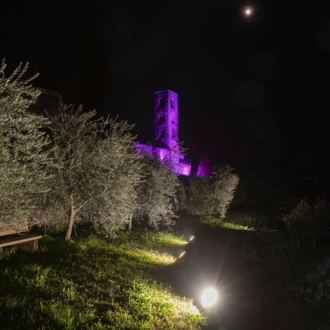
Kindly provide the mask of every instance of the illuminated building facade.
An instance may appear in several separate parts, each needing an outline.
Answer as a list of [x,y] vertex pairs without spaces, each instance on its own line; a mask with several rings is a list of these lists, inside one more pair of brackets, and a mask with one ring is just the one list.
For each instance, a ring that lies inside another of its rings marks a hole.
[[[179,132],[178,103],[178,94],[170,90],[163,90],[161,91],[155,92],[155,102],[154,106],[155,110],[155,143],[148,145],[139,143],[135,144],[138,152],[144,152],[148,155],[152,156],[156,156],[159,161],[162,162],[169,159],[174,172],[180,175],[189,176],[191,169],[191,161],[187,159],[180,153],[179,146],[179,137],[178,130]],[[202,162],[198,169],[197,176],[208,176],[212,174],[212,166],[209,165]]]

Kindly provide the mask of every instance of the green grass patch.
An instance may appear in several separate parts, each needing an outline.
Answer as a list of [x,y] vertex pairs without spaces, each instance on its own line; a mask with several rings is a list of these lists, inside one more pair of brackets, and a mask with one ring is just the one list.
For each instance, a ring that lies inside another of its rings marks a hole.
[[174,293],[170,286],[163,284],[162,268],[176,260],[177,252],[186,243],[185,239],[168,232],[159,232],[140,231],[121,234],[117,239],[111,242],[93,234],[86,234],[68,243],[63,242],[64,232],[56,233],[43,237],[39,242],[39,251],[33,254],[16,253],[14,248],[4,249],[4,259],[1,263],[0,284],[0,329],[153,329],[198,329],[205,323],[205,319],[192,304],[192,301],[180,297]]
[[218,228],[228,229],[239,230],[247,230],[247,227],[243,225],[230,220],[230,217],[228,220],[226,216],[226,218],[222,219],[211,217],[209,217],[202,219],[200,222],[203,224]]
[[251,212],[228,211],[225,218],[218,218],[209,216],[200,221],[202,223],[213,227],[220,228],[236,230],[246,230],[253,231],[272,232],[277,230],[275,229],[269,228],[267,224],[267,217],[264,217],[261,222],[257,222],[251,221],[259,216],[255,213]]

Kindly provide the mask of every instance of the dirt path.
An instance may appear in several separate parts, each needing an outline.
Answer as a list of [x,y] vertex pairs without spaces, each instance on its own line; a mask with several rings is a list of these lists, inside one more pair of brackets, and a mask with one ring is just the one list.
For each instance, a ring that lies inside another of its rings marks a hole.
[[214,287],[219,291],[219,303],[208,313],[209,325],[207,329],[236,330],[259,330],[305,329],[300,323],[300,315],[297,305],[297,297],[295,293],[290,293],[283,287],[255,279],[251,265],[240,262],[236,251],[232,249],[233,239],[237,245],[246,235],[254,235],[255,233],[247,231],[240,231],[214,228],[190,222],[188,218],[181,218],[177,223],[177,229],[182,232],[188,237],[193,234],[195,236],[193,243],[189,243],[186,248],[186,254],[177,263],[170,267],[168,272],[172,285],[180,294],[194,299],[198,306],[203,288]]

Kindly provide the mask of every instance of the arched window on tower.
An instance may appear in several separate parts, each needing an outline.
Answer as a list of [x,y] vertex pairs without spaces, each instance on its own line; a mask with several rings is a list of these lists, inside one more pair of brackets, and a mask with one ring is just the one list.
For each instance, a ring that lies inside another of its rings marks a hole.
[[171,108],[174,109],[175,109],[175,106],[174,101],[175,100],[171,99]]
[[162,96],[159,100],[158,108],[164,108],[165,106],[165,100]]
[[163,114],[159,116],[159,124],[165,123],[165,118],[164,114]]

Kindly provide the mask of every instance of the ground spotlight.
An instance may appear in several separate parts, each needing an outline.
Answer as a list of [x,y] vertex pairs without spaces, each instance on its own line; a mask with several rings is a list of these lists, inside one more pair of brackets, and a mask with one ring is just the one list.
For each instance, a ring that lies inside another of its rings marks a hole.
[[201,303],[204,308],[209,307],[213,305],[214,305],[217,300],[218,295],[216,291],[212,288],[209,288],[205,290],[202,295],[202,301]]
[[179,259],[187,252],[185,251],[181,253],[177,259]]

